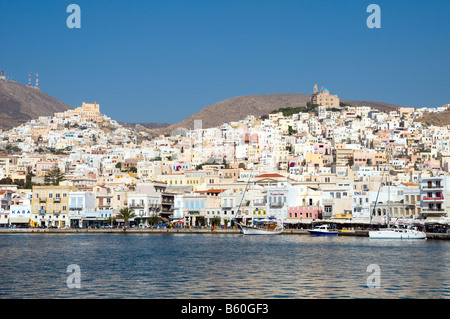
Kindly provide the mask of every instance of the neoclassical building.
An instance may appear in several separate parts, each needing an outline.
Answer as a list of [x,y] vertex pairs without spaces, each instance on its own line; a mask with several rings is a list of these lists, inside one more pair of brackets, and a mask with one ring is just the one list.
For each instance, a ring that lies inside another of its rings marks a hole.
[[318,90],[317,84],[316,83],[313,90],[313,94],[311,98],[311,102],[312,104],[316,104],[327,107],[339,107],[340,105],[340,101],[337,95],[330,95],[329,90],[326,88],[322,88],[320,92],[320,94]]

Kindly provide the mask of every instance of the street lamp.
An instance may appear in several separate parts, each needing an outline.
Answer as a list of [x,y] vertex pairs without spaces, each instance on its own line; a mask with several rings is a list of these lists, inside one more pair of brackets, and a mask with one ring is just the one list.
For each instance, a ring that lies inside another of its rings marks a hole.
[[142,209],[139,213],[140,218],[140,222],[139,227],[140,229],[141,224],[143,224],[142,220],[143,220],[144,211],[143,213]]

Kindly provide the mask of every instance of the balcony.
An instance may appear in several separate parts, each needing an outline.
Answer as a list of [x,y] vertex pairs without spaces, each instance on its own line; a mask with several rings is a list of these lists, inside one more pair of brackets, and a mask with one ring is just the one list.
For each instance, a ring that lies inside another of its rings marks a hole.
[[174,208],[172,204],[170,207],[171,208],[164,207],[161,212],[162,213],[166,213],[175,211],[174,210]]
[[426,190],[427,189],[434,189],[432,190],[440,189],[444,189],[444,186],[442,185],[423,185],[422,189]]
[[44,215],[46,212],[46,210],[41,209],[40,211],[39,209],[39,214]]
[[270,208],[282,208],[284,205],[284,203],[274,202],[276,203],[270,203]]
[[423,208],[422,211],[422,213],[427,214],[442,214],[446,213],[444,208]]
[[144,208],[144,203],[131,203],[130,206],[130,208]]
[[254,206],[257,207],[265,207],[266,205],[266,203],[254,203]]
[[445,199],[442,196],[440,197],[423,197],[423,201],[442,201]]

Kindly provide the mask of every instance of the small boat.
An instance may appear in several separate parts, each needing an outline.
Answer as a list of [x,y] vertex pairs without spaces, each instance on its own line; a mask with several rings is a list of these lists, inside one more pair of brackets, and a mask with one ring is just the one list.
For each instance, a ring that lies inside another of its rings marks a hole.
[[314,229],[310,230],[309,231],[310,234],[314,236],[335,236],[339,233],[338,232],[337,230],[331,230],[328,225],[318,225],[320,226],[315,226]]
[[245,235],[270,235],[281,234],[283,231],[283,226],[278,221],[268,219],[270,220],[252,221],[254,222],[250,225],[245,225],[241,223],[239,223],[239,225]]

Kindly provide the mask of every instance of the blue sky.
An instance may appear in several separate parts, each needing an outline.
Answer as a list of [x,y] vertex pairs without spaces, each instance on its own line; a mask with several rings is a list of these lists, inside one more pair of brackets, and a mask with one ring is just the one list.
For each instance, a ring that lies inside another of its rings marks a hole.
[[[121,1],[113,0],[1,0],[0,5],[0,68],[19,82],[27,84],[29,72],[38,72],[41,90],[76,108],[83,102],[100,102],[101,111],[114,119],[129,122],[161,122],[176,123],[210,104],[240,95],[286,93],[310,94],[315,83],[344,99],[378,101],[416,107],[426,106],[435,107],[450,102],[450,0],[417,1],[413,0],[368,1],[358,0],[219,0],[166,0],[162,1],[146,0]],[[81,29],[68,29],[66,7],[73,2],[81,7]],[[381,7],[381,29],[368,29],[366,7],[373,2]]]

